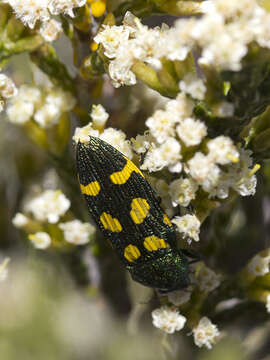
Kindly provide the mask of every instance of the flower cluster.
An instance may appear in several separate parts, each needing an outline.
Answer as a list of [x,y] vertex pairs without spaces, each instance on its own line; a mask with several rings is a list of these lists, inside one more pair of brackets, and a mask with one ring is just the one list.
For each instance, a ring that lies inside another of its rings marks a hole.
[[252,258],[249,262],[247,266],[247,270],[249,274],[256,276],[263,276],[269,273],[270,257],[270,248],[259,253]]
[[23,0],[25,1],[17,0],[3,0],[3,2],[8,3],[12,7],[15,14],[24,24],[28,26],[33,29],[37,21],[46,22],[50,19],[51,15],[55,15],[64,14],[74,17],[74,13],[73,10],[74,8],[83,6],[86,2],[86,0]]
[[186,318],[179,313],[176,308],[165,306],[162,307],[157,309],[152,312],[153,324],[156,327],[163,330],[164,331],[169,334],[171,334],[182,329],[184,327],[186,320]]
[[124,132],[110,127],[105,129],[104,128],[106,122],[108,118],[108,115],[104,108],[100,105],[94,106],[91,112],[91,116],[93,121],[87,125],[81,128],[77,127],[74,134],[73,139],[76,143],[79,141],[85,143],[89,142],[89,135],[93,136],[98,137],[113,146],[118,150],[131,159],[133,154],[130,144],[128,140],[126,140],[126,136]]
[[7,108],[7,115],[10,122],[20,125],[25,124],[31,120],[35,121],[41,128],[49,128],[58,123],[59,119],[62,114],[71,110],[75,104],[75,100],[71,94],[62,90],[61,88],[51,86],[41,87],[35,86],[23,85],[19,88],[17,96],[12,97],[9,102]]
[[207,317],[203,317],[199,322],[196,328],[194,328],[192,332],[193,332],[194,340],[195,344],[199,347],[205,346],[209,349],[211,349],[217,338],[220,334],[220,333],[216,325],[211,322]]
[[[14,226],[28,233],[28,238],[37,249],[45,249],[51,247],[55,243],[61,241],[62,237],[65,241],[74,245],[84,245],[88,243],[91,235],[95,232],[95,227],[88,223],[83,223],[76,219],[64,222],[59,222],[64,216],[70,208],[70,200],[59,190],[46,190],[40,194],[30,199],[25,203],[24,208],[25,215],[21,213],[17,213],[12,220]],[[54,232],[54,227],[48,225],[51,224],[58,230]],[[32,232],[37,229],[39,231]]]
[[4,103],[2,99],[9,99],[17,95],[18,91],[18,90],[12,80],[4,74],[2,73],[0,73],[0,112],[2,111],[4,107]]
[[[109,73],[115,88],[124,85],[132,85],[137,82],[132,67],[137,61],[141,61],[157,69],[161,69],[162,59],[183,61],[194,47],[199,51],[198,61],[200,65],[216,67],[221,70],[232,70],[237,71],[241,69],[241,61],[248,52],[248,45],[255,41],[262,47],[270,48],[270,16],[263,8],[259,6],[256,0],[245,0],[236,5],[231,1],[218,0],[203,2],[201,6],[204,14],[201,18],[180,19],[175,22],[174,26],[170,28],[164,25],[160,28],[151,29],[144,25],[128,11],[121,26],[114,26],[104,25],[95,39],[96,43],[102,44],[105,54],[109,60]],[[201,82],[187,87],[182,83],[181,88],[194,92],[197,91],[197,99],[202,99],[205,90]]]

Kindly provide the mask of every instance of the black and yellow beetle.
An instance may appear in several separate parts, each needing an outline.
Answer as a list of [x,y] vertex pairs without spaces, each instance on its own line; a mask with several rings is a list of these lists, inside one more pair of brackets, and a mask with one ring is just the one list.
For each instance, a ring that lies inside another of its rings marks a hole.
[[156,288],[163,292],[167,292],[186,287],[189,283],[189,273],[188,260],[181,250],[177,249],[175,230],[168,217],[160,206],[160,200],[140,170],[136,167],[134,163],[112,146],[98,138],[90,136],[88,144],[77,143],[77,169],[81,191],[86,200],[88,208],[94,220],[104,235],[110,242],[134,280],[146,286]]

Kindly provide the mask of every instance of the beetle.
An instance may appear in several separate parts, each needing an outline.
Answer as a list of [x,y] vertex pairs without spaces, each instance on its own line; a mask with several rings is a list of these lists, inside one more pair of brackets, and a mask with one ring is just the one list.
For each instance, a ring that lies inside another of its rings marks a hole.
[[89,212],[97,225],[111,245],[134,280],[146,286],[155,288],[164,293],[187,287],[190,283],[189,276],[189,262],[184,250],[177,249],[175,229],[167,215],[160,206],[160,199],[137,166],[124,155],[112,146],[99,138],[90,136],[88,143],[78,142],[76,152],[77,170],[81,191],[86,201]]

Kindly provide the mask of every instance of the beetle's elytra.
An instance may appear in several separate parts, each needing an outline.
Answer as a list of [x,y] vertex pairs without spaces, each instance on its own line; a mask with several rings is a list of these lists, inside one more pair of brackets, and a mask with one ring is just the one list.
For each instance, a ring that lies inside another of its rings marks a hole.
[[129,272],[134,280],[146,286],[153,287],[165,292],[183,288],[189,284],[188,270],[188,260],[181,250],[177,249],[175,230],[169,219],[160,206],[159,198],[141,172],[134,163],[113,147],[99,138],[90,136],[87,144],[77,143],[77,168],[81,191],[86,200],[89,211],[97,225],[106,237]]

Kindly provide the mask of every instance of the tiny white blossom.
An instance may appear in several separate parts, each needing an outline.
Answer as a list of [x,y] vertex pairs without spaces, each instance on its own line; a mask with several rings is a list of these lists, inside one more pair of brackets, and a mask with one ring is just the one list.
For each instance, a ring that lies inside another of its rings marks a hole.
[[45,190],[42,194],[35,198],[31,200],[26,204],[25,209],[33,214],[36,219],[40,221],[47,221],[50,223],[54,223],[58,222],[59,218],[66,213],[70,206],[70,202],[68,198],[59,190]]
[[191,200],[195,199],[197,188],[198,190],[198,186],[197,184],[193,179],[189,178],[182,178],[175,180],[170,184],[169,189],[170,194],[172,201],[173,206],[178,206],[176,205],[184,206],[184,207],[188,206]]
[[201,262],[196,266],[195,275],[195,279],[201,291],[211,292],[219,286],[221,282],[221,276],[220,274],[216,274],[213,270],[208,267],[202,262]]
[[8,77],[4,74],[0,73],[0,94],[3,98],[8,99],[17,95],[18,91],[13,81]]
[[161,308],[155,309],[152,313],[153,325],[169,334],[171,334],[182,329],[184,327],[186,320],[186,318],[180,314],[177,310],[178,309],[171,308],[167,306],[162,306]]
[[211,349],[213,344],[215,343],[216,339],[220,334],[220,333],[216,325],[211,322],[209,318],[205,317],[201,318],[197,326],[192,330],[195,344],[199,347],[205,346],[206,348]]
[[35,248],[40,249],[45,249],[51,246],[51,238],[49,234],[45,232],[36,232],[38,233],[28,235],[30,241],[31,241]]
[[268,250],[265,254],[261,254],[261,253],[254,256],[249,262],[247,266],[247,271],[251,274],[255,276],[263,276],[268,273],[269,273],[270,255],[270,253]]
[[129,37],[130,33],[130,28],[129,28],[125,26],[116,26],[102,25],[101,31],[94,37],[94,41],[98,44],[100,44],[101,43],[105,50],[103,54],[109,58],[115,58],[117,54],[117,51],[119,46],[127,41]]
[[0,282],[6,280],[7,276],[8,276],[8,268],[7,266],[10,260],[10,258],[5,258],[0,264]]
[[45,99],[45,103],[52,105],[53,105],[59,109],[59,112],[67,112],[71,110],[72,110],[76,103],[76,100],[70,92],[65,91],[60,88],[55,87],[55,88],[50,89],[48,94]]
[[[123,85],[132,86],[130,85],[135,85],[137,81],[136,78],[135,74],[130,70],[131,64],[126,59],[118,58],[117,60],[110,62],[108,70],[109,70],[109,73],[112,80],[112,85],[116,88],[117,88]],[[124,57],[124,52],[123,55]]]
[[253,14],[257,6],[257,4],[256,0],[242,0],[238,2],[237,2],[233,0],[215,0],[215,1],[211,3],[214,5],[215,10],[223,15],[227,18],[230,19],[235,16],[236,20],[237,20],[239,16],[243,16],[247,17]]
[[192,118],[186,118],[180,122],[176,129],[178,135],[180,139],[184,142],[186,146],[194,146],[200,144],[203,138],[206,136],[207,132],[207,128],[204,123],[198,120],[196,120]]
[[34,28],[36,21],[40,20],[41,21],[45,21],[49,19],[49,15],[48,8],[47,10],[49,0],[23,0],[25,1],[17,0],[4,0],[3,2],[10,3],[8,4],[12,7],[15,14],[17,18],[18,18],[26,25],[27,25],[32,29]]
[[31,118],[34,112],[34,106],[33,104],[29,102],[25,102],[18,99],[16,99],[16,101],[9,103],[6,110],[8,118],[10,122],[18,125],[22,125],[29,121]]
[[64,237],[66,241],[75,245],[83,245],[88,243],[89,241],[89,236],[95,231],[95,227],[92,225],[88,223],[82,223],[82,222],[78,220],[74,220],[65,223],[61,223],[60,222],[59,227],[64,233]]
[[73,9],[77,7],[80,7],[86,4],[86,0],[49,0],[49,4],[48,7],[52,15],[66,14],[70,16],[70,17],[74,17],[74,14]]
[[131,142],[133,150],[138,154],[141,154],[146,152],[150,145],[150,140],[151,138],[148,133],[143,135],[137,135],[135,139],[133,138],[131,138]]
[[234,185],[234,189],[242,196],[248,196],[253,195],[256,193],[256,189],[257,181],[256,175],[252,175],[252,176],[247,175],[247,176],[242,178],[241,181]]
[[181,171],[182,167],[180,162],[181,158],[181,154],[180,153],[181,149],[181,145],[179,143],[176,139],[170,137],[166,139],[166,140],[161,146],[157,147],[153,146],[147,153],[144,162],[140,168],[144,170],[149,170],[150,172],[154,171],[158,171],[166,166],[170,167],[174,166],[179,163],[179,171]]
[[37,110],[34,115],[34,120],[39,124],[41,128],[48,128],[58,123],[59,115],[59,108],[54,105],[56,104],[50,103],[45,103],[42,107]]
[[270,313],[270,293],[267,297],[266,302],[266,308],[268,313]]
[[22,85],[18,90],[18,94],[10,99],[7,108],[7,114],[9,121],[16,124],[21,125],[25,124],[26,122],[30,120],[34,113],[36,104],[40,102],[41,98],[41,93],[38,88],[26,85]]
[[18,212],[13,218],[12,220],[12,224],[17,228],[23,228],[28,222],[28,218],[23,214]]
[[89,142],[89,136],[99,137],[99,131],[92,128],[92,122],[89,123],[89,124],[83,127],[76,127],[75,132],[72,138],[77,144],[80,140],[80,142],[86,144]]
[[172,221],[177,227],[177,231],[179,231],[183,236],[183,237],[188,239],[188,241],[194,240],[195,241],[199,241],[200,223],[200,222],[196,216],[194,215],[186,214],[188,215],[180,216],[176,216]]
[[150,131],[150,134],[155,138],[158,143],[163,143],[168,137],[173,136],[174,136],[175,132],[174,126],[175,124],[174,118],[169,114],[171,113],[161,110],[157,110],[151,117],[147,119],[146,124]]
[[112,128],[106,128],[103,133],[101,133],[99,137],[114,147],[125,155],[130,159],[133,157],[133,154],[131,146],[129,141],[127,139],[126,141],[126,136],[124,132],[123,131]]
[[101,104],[97,104],[99,105],[94,105],[92,106],[92,110],[90,115],[93,121],[93,125],[98,128],[103,128],[105,125],[109,117],[109,115]]
[[223,165],[228,164],[232,162],[234,163],[238,162],[239,157],[239,153],[235,146],[230,138],[222,135],[208,141],[207,146],[209,151],[208,156],[213,162]]
[[193,100],[187,97],[188,96],[184,93],[180,92],[177,96],[176,99],[168,101],[166,105],[166,111],[170,113],[170,114],[174,114],[175,118],[177,116],[179,120],[192,116],[192,114],[195,104]]
[[183,290],[179,290],[173,291],[168,294],[168,299],[170,302],[171,303],[176,306],[180,306],[185,303],[189,301],[191,296],[191,291],[190,291],[187,289]]
[[205,191],[210,192],[217,186],[219,180],[220,174],[220,170],[218,166],[214,164],[212,160],[207,156],[200,152],[196,152],[194,156],[187,162],[188,167],[186,170],[192,177],[195,180],[200,184]]
[[203,100],[206,92],[206,87],[202,79],[198,78],[195,73],[189,73],[184,76],[184,77],[180,82],[179,84],[180,90],[192,96],[194,99]]
[[42,37],[43,37],[45,41],[50,42],[55,41],[60,35],[62,31],[62,26],[60,22],[53,19],[51,19],[47,21],[42,23],[40,30],[40,33]]

